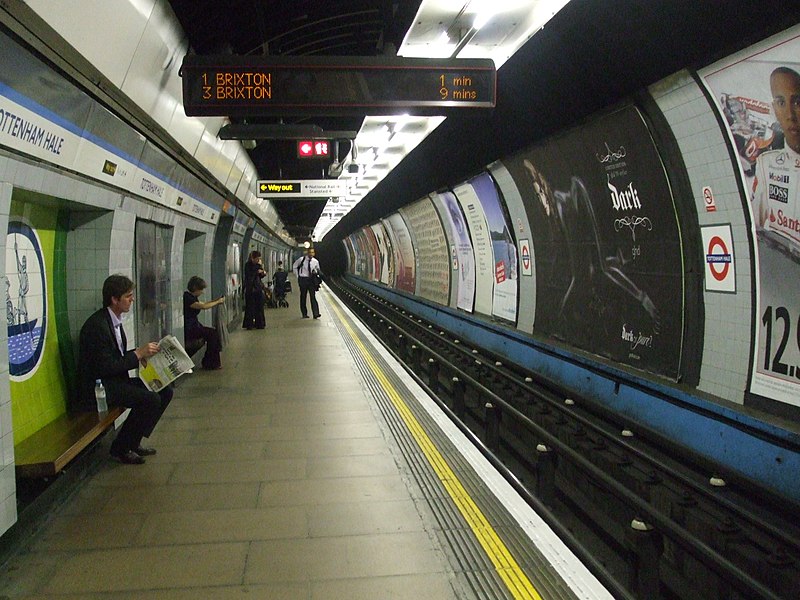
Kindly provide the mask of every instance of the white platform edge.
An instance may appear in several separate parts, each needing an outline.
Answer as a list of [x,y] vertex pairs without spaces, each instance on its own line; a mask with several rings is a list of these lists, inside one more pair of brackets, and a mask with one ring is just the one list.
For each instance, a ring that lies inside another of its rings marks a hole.
[[535,512],[453,423],[437,405],[354,314],[331,293],[326,293],[326,299],[336,303],[339,308],[350,317],[377,352],[406,386],[447,437],[462,454],[488,488],[507,509],[523,530],[577,597],[583,600],[615,600],[609,592],[562,541],[540,516]]

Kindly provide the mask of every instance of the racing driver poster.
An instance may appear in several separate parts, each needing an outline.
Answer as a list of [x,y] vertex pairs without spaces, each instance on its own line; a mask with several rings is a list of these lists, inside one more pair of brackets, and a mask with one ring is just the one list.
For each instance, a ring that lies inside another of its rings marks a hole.
[[800,25],[710,66],[699,73],[725,123],[730,139],[736,150],[737,167],[746,191],[755,238],[756,282],[756,331],[750,392],[769,399],[800,406]]
[[635,106],[626,106],[502,161],[515,181],[531,225],[536,277],[536,309],[533,334],[552,338],[612,360],[675,379],[680,375],[683,323],[683,264],[678,220],[671,190],[659,155],[644,119]]

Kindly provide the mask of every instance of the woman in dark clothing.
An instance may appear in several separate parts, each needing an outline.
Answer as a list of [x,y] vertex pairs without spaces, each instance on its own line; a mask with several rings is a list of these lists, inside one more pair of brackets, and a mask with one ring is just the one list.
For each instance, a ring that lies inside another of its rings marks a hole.
[[249,330],[254,328],[259,329],[265,329],[264,305],[265,303],[265,297],[261,280],[266,274],[264,270],[260,252],[255,250],[250,253],[248,261],[245,263],[243,284],[245,305],[243,327]]
[[278,306],[288,306],[285,297],[287,290],[287,283],[288,273],[284,270],[282,261],[277,262],[277,269],[273,276],[273,293],[277,302]]
[[185,340],[188,347],[192,341],[204,340],[206,344],[206,350],[202,362],[202,368],[212,370],[221,368],[220,350],[221,346],[219,335],[216,329],[204,326],[199,321],[198,317],[201,310],[209,309],[224,302],[224,296],[210,302],[200,302],[199,297],[207,286],[206,282],[198,276],[192,276],[188,282],[187,289],[184,293],[184,320]]

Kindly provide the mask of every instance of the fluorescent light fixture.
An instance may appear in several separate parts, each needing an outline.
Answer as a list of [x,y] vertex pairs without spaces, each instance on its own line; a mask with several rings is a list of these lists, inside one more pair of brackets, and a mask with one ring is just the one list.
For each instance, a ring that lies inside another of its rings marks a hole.
[[492,16],[489,12],[484,12],[478,14],[474,19],[472,27],[477,31],[484,27],[488,23]]
[[[406,57],[449,58],[458,47],[458,58],[491,58],[497,69],[551,19],[570,0],[422,0],[416,16],[396,55]],[[348,181],[348,195],[335,205],[329,201],[322,212],[333,216],[320,219],[314,231],[315,239],[321,240],[332,227],[375,186],[443,121],[444,117],[412,117],[408,115],[390,116],[367,116],[355,138],[348,165],[355,165],[361,177],[354,178],[347,168],[339,177]],[[461,40],[450,40],[447,31],[460,33]],[[461,48],[456,45],[457,41],[462,41]]]

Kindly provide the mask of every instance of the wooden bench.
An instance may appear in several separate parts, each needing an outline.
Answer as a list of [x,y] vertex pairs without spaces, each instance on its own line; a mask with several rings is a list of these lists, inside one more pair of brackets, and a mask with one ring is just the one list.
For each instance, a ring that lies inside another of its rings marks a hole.
[[123,412],[124,408],[112,407],[107,413],[87,412],[62,415],[17,445],[14,448],[16,472],[20,478],[39,478],[52,477],[62,471],[64,467],[92,442],[103,434]]

